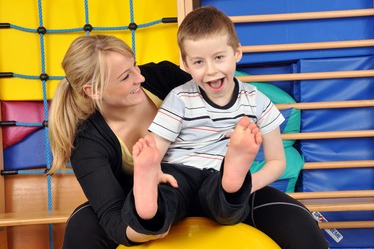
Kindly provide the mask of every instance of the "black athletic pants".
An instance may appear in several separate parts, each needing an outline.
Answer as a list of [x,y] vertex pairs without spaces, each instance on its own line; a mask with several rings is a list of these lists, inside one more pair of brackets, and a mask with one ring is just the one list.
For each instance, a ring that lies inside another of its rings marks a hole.
[[[165,232],[171,224],[175,224],[185,217],[194,216],[202,216],[211,218],[222,224],[234,224],[241,222],[254,226],[268,235],[284,249],[323,249],[328,248],[327,241],[309,212],[303,205],[287,195],[271,187],[266,187],[250,195],[251,185],[251,177],[249,173],[241,190],[234,194],[226,194],[221,187],[221,173],[211,169],[201,170],[190,167],[163,165],[163,171],[174,176],[178,182],[178,189],[174,189],[170,186],[163,184],[159,185],[159,211],[155,218],[147,222],[140,220],[136,214],[133,202],[133,194],[129,194],[123,209],[123,217],[136,231],[151,234],[157,234]],[[66,225],[63,249],[73,249],[88,248],[93,249],[116,248],[117,244],[110,240],[98,222],[97,218],[91,206],[86,203],[76,209]]]

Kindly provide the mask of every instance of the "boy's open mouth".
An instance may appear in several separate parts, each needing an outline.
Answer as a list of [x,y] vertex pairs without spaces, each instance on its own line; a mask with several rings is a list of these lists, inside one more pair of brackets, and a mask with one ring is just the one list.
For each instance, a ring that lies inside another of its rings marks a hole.
[[220,90],[223,85],[223,78],[216,80],[207,82],[208,85],[214,90]]

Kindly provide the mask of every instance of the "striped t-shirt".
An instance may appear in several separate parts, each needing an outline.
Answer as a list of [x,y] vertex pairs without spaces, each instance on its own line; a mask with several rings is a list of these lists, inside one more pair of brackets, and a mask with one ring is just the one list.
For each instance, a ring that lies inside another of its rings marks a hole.
[[257,124],[262,134],[269,133],[283,122],[284,118],[279,111],[267,97],[259,91],[252,85],[243,83],[235,78],[235,87],[233,96],[230,102],[225,106],[219,106],[213,103],[206,95],[200,87],[192,80],[172,90],[164,101],[149,129],[152,132],[172,142],[163,160],[165,162],[176,164],[181,164],[196,167],[201,169],[206,168],[212,168],[219,170],[223,159],[227,151],[227,145],[229,141],[225,134],[232,132],[241,117],[248,116],[251,120]]

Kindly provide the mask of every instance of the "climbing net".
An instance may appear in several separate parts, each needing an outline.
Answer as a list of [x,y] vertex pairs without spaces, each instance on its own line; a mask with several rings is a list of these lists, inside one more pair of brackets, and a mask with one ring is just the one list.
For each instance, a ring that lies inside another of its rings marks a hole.
[[[44,121],[41,122],[31,123],[7,120],[0,121],[0,126],[3,127],[17,126],[28,127],[38,127],[44,129],[44,133],[46,148],[46,164],[44,169],[26,170],[21,169],[15,170],[9,170],[5,169],[1,171],[1,175],[20,174],[36,174],[43,175],[47,173],[50,168],[52,160],[50,150],[48,132],[48,109],[47,86],[47,81],[54,80],[61,80],[65,76],[53,75],[49,75],[46,70],[45,39],[45,34],[72,33],[84,33],[89,36],[93,30],[102,32],[111,31],[129,31],[131,34],[131,46],[136,56],[136,44],[135,40],[136,36],[136,30],[160,24],[173,23],[177,22],[177,17],[164,18],[146,23],[136,23],[134,15],[134,5],[133,0],[129,0],[130,22],[128,25],[120,26],[104,27],[94,26],[90,24],[89,7],[89,0],[83,0],[85,22],[83,26],[81,27],[65,29],[48,29],[43,22],[43,11],[42,0],[37,0],[39,28],[29,28],[10,23],[0,23],[0,29],[14,29],[21,32],[35,33],[39,36],[41,65],[41,70],[40,75],[30,75],[12,72],[0,72],[0,78],[20,78],[30,80],[40,80],[42,84],[43,108]],[[52,191],[51,176],[46,174],[48,193],[48,211],[51,213],[53,209],[52,204]],[[49,224],[49,240],[50,248],[54,249],[53,236],[53,224]],[[66,173],[73,174],[72,170],[67,170]]]

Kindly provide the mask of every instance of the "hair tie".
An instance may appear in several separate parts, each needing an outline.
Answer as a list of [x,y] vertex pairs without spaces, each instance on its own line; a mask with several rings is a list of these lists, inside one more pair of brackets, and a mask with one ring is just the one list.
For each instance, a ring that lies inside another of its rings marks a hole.
[[70,86],[72,86],[71,83],[67,77],[66,75],[65,77],[66,81],[68,82]]

